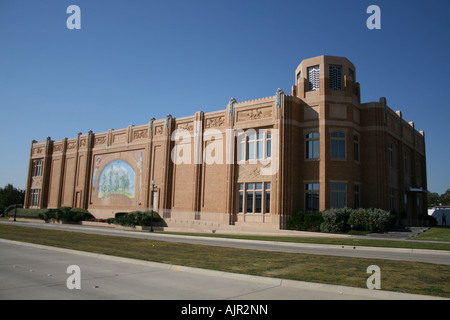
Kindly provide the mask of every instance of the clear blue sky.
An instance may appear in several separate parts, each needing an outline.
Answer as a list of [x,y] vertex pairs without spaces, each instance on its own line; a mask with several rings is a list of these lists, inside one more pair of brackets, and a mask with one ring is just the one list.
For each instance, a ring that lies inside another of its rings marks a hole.
[[[25,188],[30,144],[33,139],[43,141],[48,135],[54,140],[75,137],[78,132],[100,132],[148,123],[150,118],[162,119],[169,113],[176,117],[192,115],[199,110],[206,112],[224,109],[231,96],[241,101],[274,95],[278,87],[290,94],[295,78],[295,70],[301,60],[320,55],[346,56],[357,67],[357,79],[361,84],[362,102],[377,101],[383,96],[393,110],[402,110],[405,120],[415,122],[416,129],[426,131],[428,190],[442,194],[450,185],[449,85],[450,81],[450,0],[411,1],[347,0],[342,1],[226,0],[143,1],[57,0],[0,0],[0,187],[12,182],[16,187]],[[366,27],[367,7],[376,3],[381,9],[381,30],[370,30]],[[81,30],[68,30],[66,8],[73,3],[81,8]]]

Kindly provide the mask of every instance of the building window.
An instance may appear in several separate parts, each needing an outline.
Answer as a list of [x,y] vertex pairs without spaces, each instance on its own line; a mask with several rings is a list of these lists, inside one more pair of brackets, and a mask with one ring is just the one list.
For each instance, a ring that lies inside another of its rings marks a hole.
[[421,194],[417,194],[417,214],[420,215],[422,214],[422,196]]
[[32,172],[33,176],[42,176],[42,172],[43,162],[42,160],[38,160],[33,162],[33,168]]
[[257,183],[238,183],[238,213],[270,213],[270,195],[271,183],[266,183],[259,182]]
[[391,212],[395,212],[396,210],[395,192],[396,191],[392,188],[390,188],[389,191],[389,200],[390,210]]
[[270,213],[270,201],[271,187],[271,183],[265,183],[265,213]]
[[333,90],[342,90],[342,68],[341,66],[333,65],[329,65],[329,77],[330,89]]
[[354,160],[358,162],[360,161],[360,153],[359,136],[355,135],[354,136]]
[[272,142],[271,133],[267,130],[263,129],[265,130],[261,130],[257,133],[253,130],[246,135],[242,135],[239,141],[240,149],[239,147],[238,157],[239,161],[251,160],[255,160],[266,159],[271,158],[271,152]]
[[348,74],[350,78],[351,76],[352,81],[355,82],[354,71],[351,69],[349,69]]
[[315,212],[319,211],[319,183],[307,183],[309,184],[305,184],[305,212]]
[[361,207],[360,196],[360,186],[359,184],[355,184],[354,187],[354,206],[355,208],[359,208]]
[[247,184],[246,193],[246,213],[261,213],[262,211],[262,202],[263,184],[261,183],[249,183]]
[[297,83],[299,83],[301,78],[301,73],[300,71],[297,75]]
[[268,131],[265,132],[266,136],[266,158],[271,158],[271,148],[272,146],[271,133]]
[[346,145],[345,134],[340,132],[332,132],[331,135],[331,158],[334,159],[345,159],[346,157]]
[[238,153],[239,153],[238,156],[239,161],[245,161],[246,159],[246,141],[247,137],[245,135],[241,135],[240,137],[239,144],[240,145]]
[[319,133],[317,132],[311,132],[306,135],[306,159],[319,159],[319,152],[320,146]]
[[245,184],[241,183],[239,185],[239,197],[238,212],[241,213],[243,212],[244,198],[244,185]]
[[409,158],[408,151],[404,151],[404,172],[405,174],[409,174],[410,172]]
[[30,205],[33,206],[39,206],[40,194],[40,189],[31,189],[30,198]]
[[342,208],[346,207],[346,184],[338,183],[332,183],[331,186],[331,208]]
[[318,65],[316,66],[309,67],[307,68],[308,76],[308,91],[315,91],[320,89],[320,79],[319,75],[320,71],[320,66]]
[[252,134],[251,133],[248,137],[248,160],[252,160],[255,159],[256,154],[255,150],[256,144],[256,133]]
[[394,147],[393,143],[389,143],[388,146],[388,161],[389,167],[393,168],[394,166]]

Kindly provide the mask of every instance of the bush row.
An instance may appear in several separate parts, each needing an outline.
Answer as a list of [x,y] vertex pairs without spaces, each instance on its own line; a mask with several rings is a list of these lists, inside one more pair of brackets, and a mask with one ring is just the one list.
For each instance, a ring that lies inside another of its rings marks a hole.
[[37,217],[46,221],[56,221],[66,223],[78,223],[78,222],[94,218],[94,216],[84,209],[79,208],[61,207],[59,208],[51,209],[47,209],[43,210],[37,214]]
[[286,223],[287,229],[310,231],[317,231],[329,233],[342,233],[347,232],[351,229],[356,230],[360,230],[372,232],[380,232],[385,231],[394,225],[396,217],[388,211],[374,208],[364,209],[338,208],[340,209],[329,209],[322,212],[310,213],[297,212],[289,217]]
[[131,212],[120,212],[116,213],[114,218],[107,219],[107,221],[110,225],[112,223],[124,226],[129,226],[133,227],[138,226],[150,226],[152,222],[155,223],[161,221],[161,218],[157,212],[153,211],[133,211]]

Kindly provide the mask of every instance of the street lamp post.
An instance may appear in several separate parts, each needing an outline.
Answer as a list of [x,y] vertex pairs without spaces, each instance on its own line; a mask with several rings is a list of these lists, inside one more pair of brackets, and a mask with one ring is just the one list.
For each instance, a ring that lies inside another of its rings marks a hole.
[[151,201],[151,210],[150,225],[151,223],[149,232],[154,232],[153,227],[153,221],[154,203],[154,192],[157,187],[156,188],[155,182],[156,181],[152,180]]

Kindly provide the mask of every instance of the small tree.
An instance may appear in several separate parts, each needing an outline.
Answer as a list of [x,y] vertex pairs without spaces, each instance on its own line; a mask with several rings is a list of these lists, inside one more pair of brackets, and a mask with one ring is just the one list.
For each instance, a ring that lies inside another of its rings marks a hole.
[[24,202],[25,195],[25,191],[14,187],[12,184],[7,184],[4,188],[0,188],[0,211],[6,210],[5,209],[9,206],[15,204],[23,204]]

